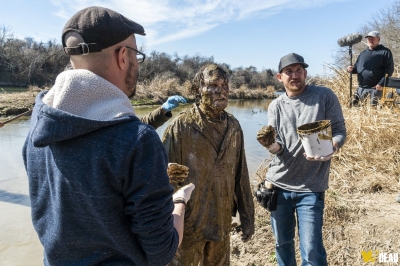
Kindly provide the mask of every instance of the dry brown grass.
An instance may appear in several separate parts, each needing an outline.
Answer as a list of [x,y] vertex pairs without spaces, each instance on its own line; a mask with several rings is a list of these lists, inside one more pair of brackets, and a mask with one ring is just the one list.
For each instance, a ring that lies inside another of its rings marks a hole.
[[152,81],[148,81],[143,83],[139,83],[137,86],[136,94],[133,100],[133,104],[146,104],[151,103],[156,104],[156,103],[160,104],[164,102],[169,96],[174,95],[180,95],[186,98],[194,98],[190,94],[190,92],[186,82],[181,86],[177,78],[173,77],[167,73],[156,76]]
[[333,90],[338,97],[341,103],[346,123],[347,133],[347,138],[346,143],[339,153],[333,159],[332,168],[330,178],[330,186],[339,192],[354,193],[360,192],[367,193],[372,193],[380,191],[385,192],[393,192],[398,190],[397,184],[400,176],[400,126],[398,114],[383,107],[372,107],[368,104],[364,104],[359,107],[349,107],[349,82],[348,74],[333,67],[337,74],[336,76],[325,80],[325,85]]
[[29,86],[28,91],[24,92],[12,93],[0,93],[0,116],[11,116],[20,114],[32,109],[35,99],[36,95],[40,92],[48,88],[42,89],[36,86]]
[[229,98],[232,99],[257,99],[272,98],[276,97],[275,93],[276,93],[274,86],[268,86],[267,88],[263,88],[259,87],[255,89],[250,89],[245,85],[240,86],[242,87],[236,88],[231,88],[230,92],[229,93]]
[[[191,101],[195,100],[196,96],[195,92],[193,90],[191,82],[187,81],[182,84],[180,84],[179,80],[167,73],[163,73],[163,74],[156,76],[153,80],[138,84],[135,98],[132,100],[133,104],[159,104],[165,101],[170,95],[180,95]],[[229,95],[229,99],[257,99],[272,98],[276,97],[275,93],[276,91],[273,85],[266,88],[249,89],[247,85],[243,85],[239,88],[231,88]]]

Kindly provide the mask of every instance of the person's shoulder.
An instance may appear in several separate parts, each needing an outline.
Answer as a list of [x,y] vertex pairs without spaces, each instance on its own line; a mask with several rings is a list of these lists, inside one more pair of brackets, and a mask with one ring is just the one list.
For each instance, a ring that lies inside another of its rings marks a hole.
[[229,123],[235,127],[239,130],[242,131],[242,129],[239,121],[233,114],[226,112],[225,112],[227,115]]
[[313,85],[308,85],[308,89],[313,90],[320,91],[331,90],[331,89],[325,86]]
[[278,105],[282,102],[284,102],[287,97],[286,93],[284,93],[282,94],[276,98],[271,101],[268,106],[268,110],[271,110],[269,111],[276,109]]
[[227,116],[232,122],[239,123],[238,119],[232,114],[228,112],[225,111],[225,112]]
[[149,133],[153,134],[155,131],[153,127],[147,124],[142,122],[137,118],[135,116],[135,118],[129,121],[127,121],[123,123],[118,124],[119,130],[123,131],[124,132],[131,132],[128,134],[136,136],[141,135],[148,133]]
[[375,50],[380,51],[386,51],[391,52],[391,50],[387,47],[381,44],[379,44],[376,48]]
[[315,95],[315,94],[324,95],[335,95],[334,91],[330,88],[323,86],[312,85],[308,85],[308,88],[310,92],[311,93]]
[[193,106],[179,113],[171,122],[168,128],[174,127],[180,125],[194,123],[192,122],[196,120],[194,118],[196,115],[195,106]]

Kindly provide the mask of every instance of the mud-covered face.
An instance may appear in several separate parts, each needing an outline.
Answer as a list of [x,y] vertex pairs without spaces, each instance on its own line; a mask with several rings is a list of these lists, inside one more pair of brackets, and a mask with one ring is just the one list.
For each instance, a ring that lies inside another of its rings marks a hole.
[[214,111],[218,113],[226,108],[228,103],[228,97],[229,91],[228,80],[224,77],[219,77],[216,79],[206,83],[201,89],[201,103],[204,107],[210,111]]
[[201,100],[201,108],[210,113],[218,114],[227,107],[229,90],[228,80],[226,72],[220,67],[216,64],[210,64],[201,72],[202,80],[200,88]]

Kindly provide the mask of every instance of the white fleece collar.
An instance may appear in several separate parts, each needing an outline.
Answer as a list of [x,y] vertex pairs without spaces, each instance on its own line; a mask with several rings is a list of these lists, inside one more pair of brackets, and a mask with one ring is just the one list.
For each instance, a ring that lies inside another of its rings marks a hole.
[[57,76],[55,84],[43,98],[44,103],[54,108],[82,117],[92,120],[107,121],[127,115],[135,115],[132,105],[128,97],[116,86],[99,76],[87,70],[69,70],[63,72]]

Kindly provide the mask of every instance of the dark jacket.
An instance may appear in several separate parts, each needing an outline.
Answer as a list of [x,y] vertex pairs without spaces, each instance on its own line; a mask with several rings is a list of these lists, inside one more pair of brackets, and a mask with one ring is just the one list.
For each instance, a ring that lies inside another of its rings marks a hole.
[[359,86],[365,88],[369,88],[374,87],[379,84],[380,86],[384,86],[384,79],[385,75],[391,76],[394,71],[394,66],[393,57],[391,51],[387,48],[382,45],[378,45],[375,49],[371,50],[368,48],[360,53],[357,59],[352,72],[353,74],[357,74],[358,82]]
[[158,135],[153,128],[141,122],[134,116],[125,116],[109,121],[96,121],[73,115],[51,107],[42,102],[43,92],[37,96],[32,116],[31,128],[23,149],[23,157],[29,180],[29,186],[33,224],[44,247],[44,265],[165,265],[172,260],[178,246],[178,235],[173,226],[173,208],[172,196],[173,190],[166,172],[167,166],[167,155]]

